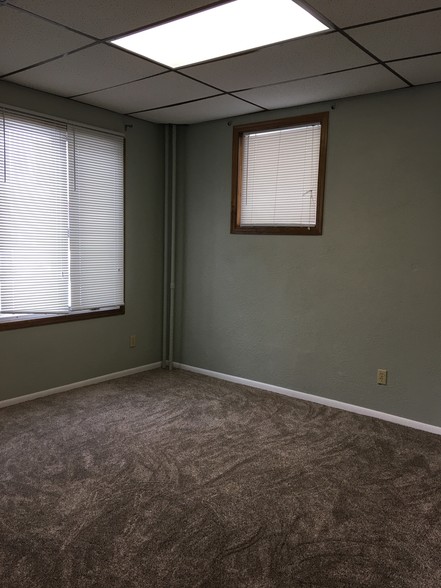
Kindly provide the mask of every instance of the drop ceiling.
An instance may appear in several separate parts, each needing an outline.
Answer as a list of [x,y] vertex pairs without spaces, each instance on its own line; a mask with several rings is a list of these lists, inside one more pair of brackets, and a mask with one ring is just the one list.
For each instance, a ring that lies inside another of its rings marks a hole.
[[369,93],[385,91],[441,81],[441,0],[312,0],[297,2],[329,26],[329,31],[289,41],[230,57],[173,70],[110,44],[115,37],[224,2],[195,0],[56,0],[0,0],[0,79],[153,122],[186,124]]

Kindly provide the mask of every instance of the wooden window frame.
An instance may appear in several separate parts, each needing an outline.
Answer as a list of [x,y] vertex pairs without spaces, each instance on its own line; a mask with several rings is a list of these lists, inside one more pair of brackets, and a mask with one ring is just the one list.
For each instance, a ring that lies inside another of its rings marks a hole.
[[[237,234],[299,235],[322,235],[325,178],[329,112],[321,112],[313,114],[261,122],[235,126],[233,128],[232,192],[231,217],[231,234]],[[312,227],[271,225],[241,226],[240,222],[241,204],[241,192],[243,160],[243,137],[245,133],[264,131],[300,126],[307,126],[318,122],[321,126],[317,196],[316,225]]]
[[[121,304],[102,308],[98,307],[82,310],[69,310],[65,312],[54,313],[50,312],[46,313],[31,312],[27,313],[5,313],[3,316],[0,311],[0,332],[31,327],[93,319],[116,316],[125,314],[125,301]],[[125,300],[126,284],[126,276],[125,272],[126,262],[126,191],[125,187],[126,183],[125,169],[126,165],[126,144],[124,140],[122,157],[123,169],[123,212],[122,216],[123,238],[123,265],[124,269],[123,280],[123,300]],[[66,125],[72,125],[76,127],[82,127],[113,135],[123,135],[105,129],[84,125],[66,120],[48,116],[35,112],[5,107],[6,110],[21,112],[28,114],[39,120],[60,121]]]
[[50,315],[32,314],[22,315],[0,318],[0,331],[11,330],[45,325],[62,323],[82,320],[99,318],[125,314],[125,306],[121,306],[114,309],[110,309],[91,311],[80,311],[63,314],[54,314]]

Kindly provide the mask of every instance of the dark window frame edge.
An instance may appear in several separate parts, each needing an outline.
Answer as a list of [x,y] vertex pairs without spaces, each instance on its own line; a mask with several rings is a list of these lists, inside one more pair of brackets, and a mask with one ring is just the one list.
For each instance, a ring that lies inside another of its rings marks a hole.
[[22,317],[16,317],[0,318],[0,331],[4,331],[39,326],[64,323],[69,322],[121,315],[125,314],[125,305],[118,308],[106,310],[88,311],[83,311],[73,312],[68,314],[54,315],[42,317],[37,314],[29,314]]

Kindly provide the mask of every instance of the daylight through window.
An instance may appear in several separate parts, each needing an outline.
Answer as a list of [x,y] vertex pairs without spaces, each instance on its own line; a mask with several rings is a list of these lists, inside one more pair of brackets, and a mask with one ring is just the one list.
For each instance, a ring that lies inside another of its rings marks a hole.
[[328,114],[321,114],[240,126],[234,128],[233,143],[233,179],[232,224],[231,229],[233,233],[295,234],[321,234]]
[[6,109],[0,110],[0,325],[21,319],[27,320],[39,317],[52,317],[111,311],[121,312],[124,304],[124,245],[123,222],[124,215],[123,164],[124,142],[121,136],[61,122],[49,120]]

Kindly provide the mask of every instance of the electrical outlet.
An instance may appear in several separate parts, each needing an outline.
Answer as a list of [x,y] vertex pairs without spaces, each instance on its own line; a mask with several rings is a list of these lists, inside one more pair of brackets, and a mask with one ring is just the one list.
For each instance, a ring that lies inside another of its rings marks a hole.
[[136,335],[131,335],[129,339],[129,346],[132,348],[136,347]]
[[377,372],[377,384],[382,385],[386,385],[387,383],[387,377],[388,373],[386,369],[378,369]]

